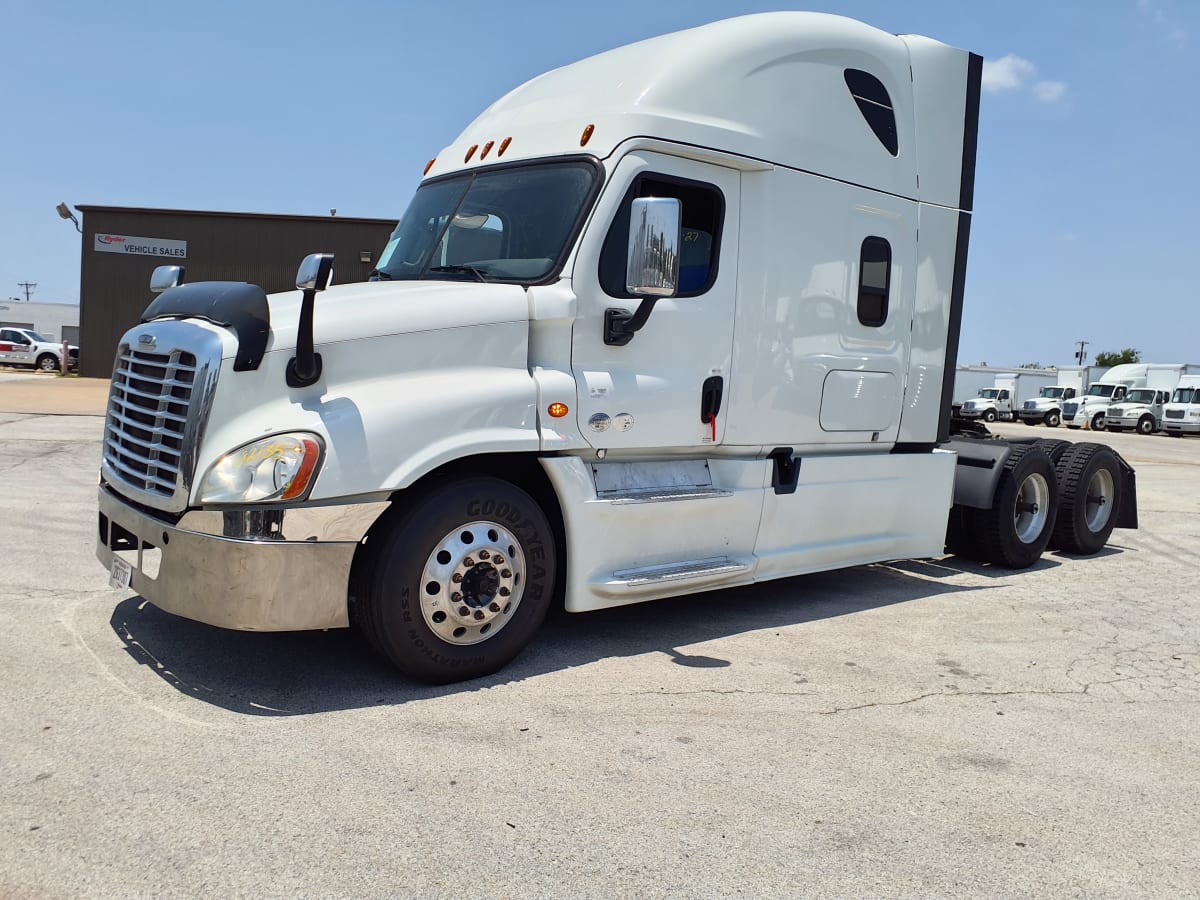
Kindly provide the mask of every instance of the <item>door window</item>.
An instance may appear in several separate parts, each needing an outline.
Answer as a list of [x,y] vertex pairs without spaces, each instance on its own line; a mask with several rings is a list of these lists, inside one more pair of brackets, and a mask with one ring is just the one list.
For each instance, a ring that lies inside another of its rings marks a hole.
[[716,279],[720,240],[725,205],[722,193],[714,185],[647,173],[634,180],[621,205],[606,236],[599,262],[599,282],[605,293],[614,298],[632,298],[625,288],[630,212],[633,199],[644,197],[673,198],[680,200],[682,219],[679,284],[678,297],[692,297],[707,293]]

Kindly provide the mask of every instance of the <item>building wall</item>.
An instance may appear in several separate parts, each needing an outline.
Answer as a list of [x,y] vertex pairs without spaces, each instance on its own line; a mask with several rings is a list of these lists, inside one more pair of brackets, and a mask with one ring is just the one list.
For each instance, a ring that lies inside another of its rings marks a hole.
[[[87,377],[109,377],[119,336],[139,322],[142,313],[154,297],[149,288],[150,275],[158,265],[177,264],[186,267],[185,281],[243,281],[260,285],[267,293],[294,290],[296,269],[304,256],[315,251],[335,253],[334,283],[365,281],[396,223],[392,220],[328,217],[312,217],[80,206],[83,217],[80,300],[80,373]],[[97,250],[97,235],[118,235],[186,243],[186,257],[178,258]]]
[[79,305],[72,303],[55,303],[21,302],[9,300],[0,303],[0,326],[7,325],[30,328],[55,341],[67,340],[78,345]]

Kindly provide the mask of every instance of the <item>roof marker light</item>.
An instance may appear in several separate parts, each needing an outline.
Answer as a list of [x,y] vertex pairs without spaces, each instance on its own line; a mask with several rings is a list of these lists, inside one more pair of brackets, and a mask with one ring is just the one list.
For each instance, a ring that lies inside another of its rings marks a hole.
[[511,136],[504,138],[498,149],[497,154],[498,156],[502,156],[508,147],[512,139]]
[[436,158],[431,158],[426,164],[423,171],[423,176],[427,174],[436,162]]
[[478,144],[473,144],[468,150],[466,154],[464,159],[464,163],[469,162],[474,154],[478,148]]
[[580,141],[580,146],[582,147],[587,145],[594,131],[594,124],[588,124],[583,131]]
[[480,157],[481,160],[485,159],[494,145],[494,141],[488,141],[484,146],[481,152]]

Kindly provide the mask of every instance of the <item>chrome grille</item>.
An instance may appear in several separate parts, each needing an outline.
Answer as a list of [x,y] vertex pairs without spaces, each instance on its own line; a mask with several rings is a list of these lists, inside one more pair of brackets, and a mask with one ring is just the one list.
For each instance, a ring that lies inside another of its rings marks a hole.
[[1169,409],[1165,411],[1165,418],[1180,419],[1184,418],[1185,411],[1181,409]]
[[1064,404],[1063,409],[1063,416],[1067,418],[1073,418],[1078,410],[1078,404],[1076,403],[1069,402]]
[[183,459],[187,449],[185,433],[188,425],[197,374],[197,359],[193,353],[176,349],[168,353],[147,353],[123,346],[119,352],[112,379],[104,442],[104,460],[121,480],[140,490],[168,498],[174,495],[179,484]]

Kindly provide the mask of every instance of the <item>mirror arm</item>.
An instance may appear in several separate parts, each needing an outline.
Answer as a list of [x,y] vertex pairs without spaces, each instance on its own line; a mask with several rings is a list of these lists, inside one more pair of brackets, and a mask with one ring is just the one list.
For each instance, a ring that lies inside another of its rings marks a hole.
[[296,355],[289,361],[286,372],[286,382],[289,387],[298,388],[310,386],[320,379],[322,372],[322,362],[321,355],[314,352],[313,313],[316,289],[305,289],[303,294],[297,334]]
[[625,346],[631,341],[635,333],[644,327],[659,297],[643,297],[637,309],[632,314],[621,308],[609,308],[605,310],[604,327],[604,344],[611,346]]

